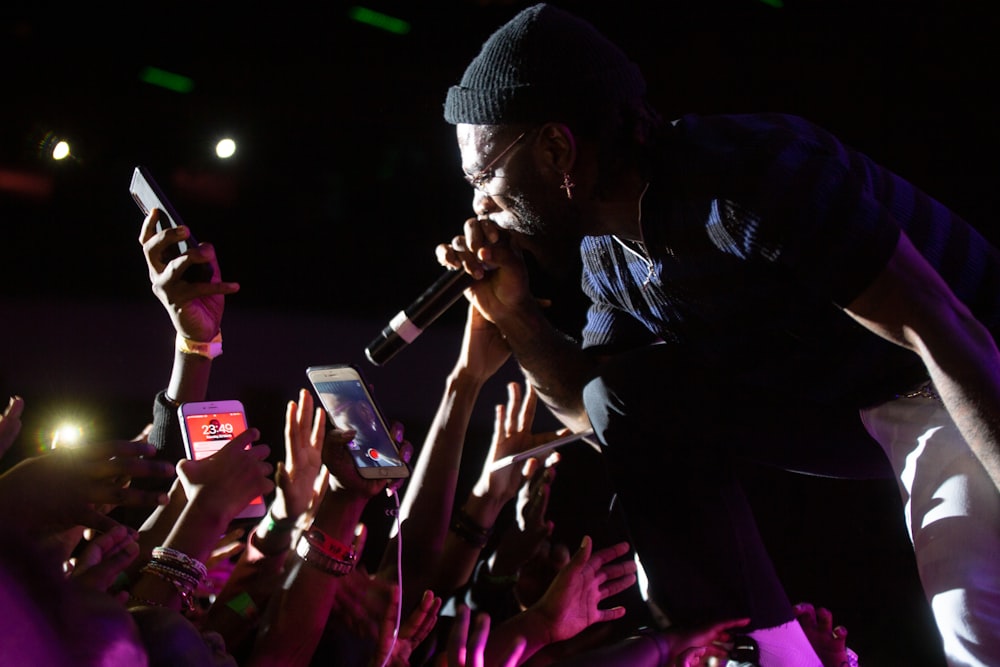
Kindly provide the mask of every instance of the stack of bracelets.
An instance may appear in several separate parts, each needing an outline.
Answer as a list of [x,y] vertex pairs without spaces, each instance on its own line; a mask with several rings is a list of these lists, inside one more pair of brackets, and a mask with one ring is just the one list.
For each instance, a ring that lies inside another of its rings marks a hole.
[[153,549],[152,558],[148,564],[141,569],[140,573],[150,573],[171,584],[180,596],[186,609],[190,611],[194,609],[194,592],[207,574],[206,566],[198,560],[174,549],[160,546]]
[[452,531],[461,539],[466,542],[481,549],[486,545],[492,534],[492,528],[488,529],[481,526],[467,514],[462,507],[455,514],[450,527]]
[[318,528],[312,526],[300,536],[296,548],[296,552],[301,559],[310,565],[328,574],[335,576],[344,576],[353,570],[356,562],[356,555],[353,549],[334,539]]

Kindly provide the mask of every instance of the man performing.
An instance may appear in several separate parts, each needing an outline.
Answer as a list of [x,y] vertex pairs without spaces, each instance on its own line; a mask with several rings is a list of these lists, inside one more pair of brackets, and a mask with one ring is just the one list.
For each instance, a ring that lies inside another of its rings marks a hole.
[[[753,456],[818,473],[831,460],[841,476],[879,444],[899,483],[920,575],[952,665],[1000,666],[1000,356],[993,338],[1000,323],[1000,253],[948,208],[814,124],[785,114],[689,115],[664,123],[647,102],[645,79],[625,54],[588,23],[549,4],[524,9],[492,35],[447,95],[443,116],[456,127],[463,169],[474,190],[473,213],[459,236],[437,248],[439,262],[479,277],[466,294],[504,336],[522,370],[554,414],[576,431],[595,428],[625,508],[635,547],[650,578],[650,595],[675,624],[748,616],[764,667],[820,664],[793,615],[731,466],[736,456]],[[528,256],[552,272],[582,260],[581,287],[590,303],[582,333],[567,336],[552,325],[529,286]]]

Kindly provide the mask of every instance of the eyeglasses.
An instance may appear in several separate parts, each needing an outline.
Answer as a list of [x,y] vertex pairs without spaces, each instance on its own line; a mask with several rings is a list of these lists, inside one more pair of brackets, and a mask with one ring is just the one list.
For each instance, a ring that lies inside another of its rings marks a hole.
[[499,188],[488,189],[488,185],[496,178],[495,171],[495,167],[504,156],[511,152],[524,138],[529,133],[526,131],[520,134],[516,139],[498,154],[485,166],[472,174],[465,174],[464,178],[475,189],[488,196],[498,194]]

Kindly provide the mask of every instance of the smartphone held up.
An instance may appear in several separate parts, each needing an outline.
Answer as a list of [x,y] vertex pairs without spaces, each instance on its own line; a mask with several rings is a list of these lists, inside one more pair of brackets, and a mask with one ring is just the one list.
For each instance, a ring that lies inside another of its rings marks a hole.
[[308,367],[307,375],[330,421],[338,430],[355,430],[355,438],[348,444],[355,467],[360,476],[369,479],[399,479],[409,477],[410,471],[398,448],[366,382],[358,369],[350,363]]
[[[148,216],[154,207],[159,211],[159,218],[155,228],[159,231],[184,224],[177,212],[147,169],[138,165],[134,170],[130,186],[130,193],[143,214]],[[185,272],[183,278],[189,282],[210,282],[215,272],[209,263],[192,264]],[[180,241],[170,249],[168,259],[173,259],[186,252],[191,247],[197,246],[197,242],[192,234],[187,239]]]
[[[231,439],[247,430],[247,423],[245,411],[241,402],[237,400],[193,402],[182,403],[178,410],[187,459],[199,460],[209,457],[227,444]],[[258,496],[234,518],[239,519],[257,519],[263,517],[267,510],[266,502],[262,496]]]

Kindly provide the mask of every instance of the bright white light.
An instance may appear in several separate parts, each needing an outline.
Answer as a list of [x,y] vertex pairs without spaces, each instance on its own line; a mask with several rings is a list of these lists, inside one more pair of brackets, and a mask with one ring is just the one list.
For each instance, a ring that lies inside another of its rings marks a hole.
[[56,160],[61,160],[69,156],[70,152],[69,144],[65,141],[57,142],[52,151],[52,157]]
[[232,156],[235,152],[236,148],[236,144],[234,140],[230,138],[224,138],[217,143],[216,148],[216,153],[219,158],[226,159]]
[[53,449],[60,447],[73,447],[80,444],[82,437],[82,428],[73,424],[63,424],[56,429],[53,435],[52,444]]

